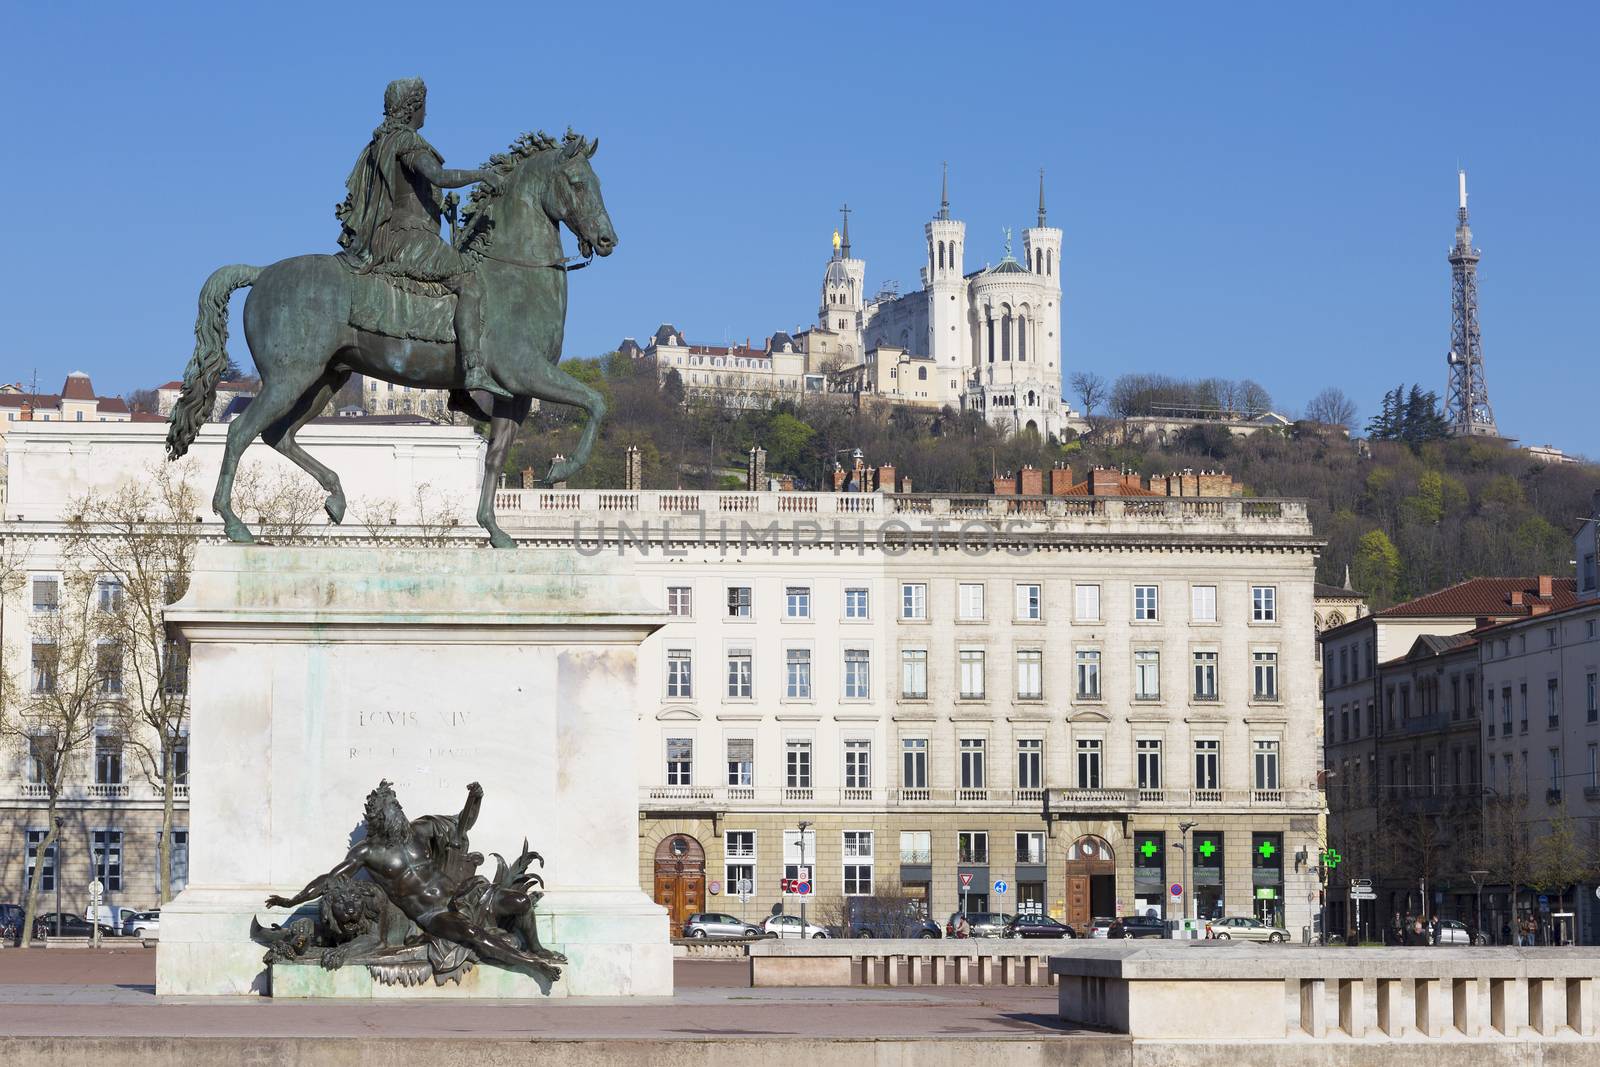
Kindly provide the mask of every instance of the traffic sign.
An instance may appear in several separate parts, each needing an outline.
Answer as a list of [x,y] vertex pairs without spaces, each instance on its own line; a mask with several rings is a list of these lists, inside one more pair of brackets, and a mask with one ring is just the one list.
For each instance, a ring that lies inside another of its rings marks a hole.
[[973,875],[970,873],[960,873],[959,878],[960,884],[963,889],[969,888],[973,879]]
[[1376,891],[1369,889],[1352,888],[1349,894],[1350,900],[1376,900]]
[[1008,886],[1007,882],[1002,879],[997,879],[994,884],[994,892],[998,895],[1003,895],[1007,892]]
[[1170,885],[1170,892],[1173,897],[1181,897],[1183,894],[1183,886],[1177,882]]
[[808,895],[812,892],[811,883],[806,880],[798,880],[796,886],[795,893],[799,895]]
[[96,877],[91,883],[89,888],[92,895],[97,896],[102,894],[104,887],[102,881]]
[[799,866],[797,874],[797,881],[807,882],[811,880],[811,868],[807,866]]
[[721,891],[721,881],[713,880],[709,883],[708,890],[711,895],[718,895]]
[[1371,887],[1372,883],[1371,878],[1350,878],[1349,883],[1352,888],[1359,888],[1366,889]]

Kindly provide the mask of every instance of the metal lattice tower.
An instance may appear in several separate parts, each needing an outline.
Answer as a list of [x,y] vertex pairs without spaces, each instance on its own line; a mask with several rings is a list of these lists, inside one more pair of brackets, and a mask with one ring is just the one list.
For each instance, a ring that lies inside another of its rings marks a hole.
[[1465,171],[1460,171],[1458,220],[1455,243],[1448,256],[1452,269],[1452,325],[1450,350],[1447,359],[1449,370],[1444,414],[1453,435],[1499,437],[1488,395],[1478,318],[1476,270],[1482,252],[1473,247],[1468,215]]

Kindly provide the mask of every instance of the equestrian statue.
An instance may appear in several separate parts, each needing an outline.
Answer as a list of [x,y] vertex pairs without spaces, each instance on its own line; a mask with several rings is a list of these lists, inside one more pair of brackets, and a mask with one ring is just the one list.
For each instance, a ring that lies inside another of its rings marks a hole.
[[[299,428],[320,413],[353,373],[406,386],[449,391],[451,408],[492,426],[476,515],[496,548],[515,547],[494,519],[494,482],[533,399],[582,407],[589,418],[571,457],[554,461],[541,484],[564,481],[588,461],[605,413],[599,393],[560,369],[569,272],[613,251],[618,241],[590,163],[599,143],[569,131],[561,140],[542,133],[525,134],[478,170],[450,169],[420,132],[426,113],[426,88],[420,77],[390,82],[384,96],[384,117],[349,174],[346,199],[335,209],[341,228],[338,255],[300,255],[263,267],[238,264],[218,268],[200,292],[195,348],[170,420],[166,451],[173,460],[185,455],[210,413],[226,355],[228,303],[232,291],[251,286],[242,314],[246,339],[262,382],[258,395],[230,425],[213,503],[231,541],[252,542],[253,535],[231,506],[239,457],[258,435],[317,480],[328,493],[324,507],[333,523],[343,522],[346,502],[338,475],[307,453],[294,439]],[[576,235],[581,262],[564,257],[559,226],[564,223]],[[441,191],[476,185],[458,227],[456,194]],[[474,398],[475,391],[492,396],[487,413]],[[444,219],[450,222],[451,240],[439,234]]]

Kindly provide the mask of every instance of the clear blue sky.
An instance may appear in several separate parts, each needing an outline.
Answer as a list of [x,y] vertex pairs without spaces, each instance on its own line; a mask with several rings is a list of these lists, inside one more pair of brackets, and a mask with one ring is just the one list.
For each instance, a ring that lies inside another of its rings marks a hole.
[[1442,392],[1450,317],[1448,264],[1458,161],[1469,170],[1490,391],[1503,433],[1594,454],[1600,276],[1591,229],[1600,163],[1594,54],[1600,11],[1593,3],[990,5],[625,5],[481,4],[300,5],[10,5],[1,71],[9,119],[1,189],[11,239],[0,269],[0,377],[56,388],[67,369],[87,369],[102,392],[116,393],[179,376],[189,353],[198,286],[215,266],[333,249],[343,177],[380,116],[382,86],[392,77],[420,72],[431,85],[428,134],[453,165],[473,166],[525,128],[573,126],[603,141],[595,161],[621,241],[618,254],[575,277],[566,354],[593,355],[669,319],[699,342],[752,338],[812,321],[838,204],[849,200],[854,251],[867,260],[869,291],[887,277],[915,287],[923,223],[937,207],[939,161],[950,160],[952,211],[967,222],[969,266],[1000,258],[1002,227],[1030,224],[1038,167],[1047,168],[1051,222],[1064,230],[1065,365],[1113,376],[1131,370],[1257,378],[1291,411],[1326,383],[1343,386],[1370,415],[1386,387],[1417,380]]

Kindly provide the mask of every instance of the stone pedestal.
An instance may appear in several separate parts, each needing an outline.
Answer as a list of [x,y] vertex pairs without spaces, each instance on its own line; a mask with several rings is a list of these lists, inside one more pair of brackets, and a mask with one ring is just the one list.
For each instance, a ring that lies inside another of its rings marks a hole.
[[[473,851],[515,858],[524,839],[544,856],[547,891],[537,910],[541,939],[571,960],[553,987],[498,978],[494,988],[534,996],[668,995],[673,985],[667,914],[639,889],[633,729],[636,651],[663,618],[616,560],[587,559],[565,550],[307,548],[202,546],[189,593],[167,613],[191,643],[190,879],[187,888],[164,908],[156,990],[163,995],[271,993],[263,948],[248,939],[249,921],[284,922],[288,913],[262,907],[268,893],[292,894],[342,859],[362,821],[363,800],[381,778],[389,778],[408,816],[459,813],[472,780],[484,786],[483,810],[470,834]],[[313,995],[327,983],[298,982],[297,995]]]

